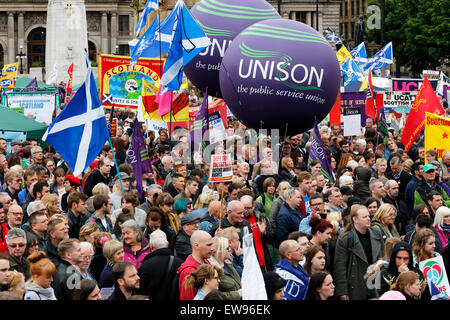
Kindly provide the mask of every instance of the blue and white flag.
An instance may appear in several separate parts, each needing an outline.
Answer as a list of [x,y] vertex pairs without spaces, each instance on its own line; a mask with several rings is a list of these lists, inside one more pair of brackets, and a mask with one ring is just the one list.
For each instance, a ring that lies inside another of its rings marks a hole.
[[160,83],[164,90],[173,91],[179,89],[182,82],[183,68],[185,66],[196,56],[212,43],[200,27],[187,8],[182,0],[178,0],[177,4],[173,10],[173,11],[177,10],[178,12],[176,23],[174,26],[174,36],[167,60],[164,66],[164,70]]
[[148,0],[142,13],[137,24],[135,31],[136,36],[138,36],[143,28],[146,24],[148,15],[151,11],[156,10],[158,10],[159,7],[158,0]]
[[445,295],[441,292],[431,280],[427,279],[427,280],[431,295],[431,300],[446,300],[446,299]]
[[176,24],[178,17],[178,3],[165,19],[158,23],[158,17],[155,18],[152,24],[143,36],[130,42],[131,55],[130,68],[137,62],[139,58],[156,58],[169,51],[174,37],[175,31],[174,27]]
[[355,61],[358,66],[362,66],[366,64],[368,61],[366,50],[364,42],[362,42],[350,52],[354,61]]
[[85,82],[77,91],[75,95],[69,103],[50,125],[42,138],[46,142],[56,149],[72,171],[74,176],[80,175],[95,159],[100,152],[109,136],[105,115],[99,96],[89,60],[87,60],[88,66],[87,74]]
[[371,68],[373,72],[374,71],[382,68],[388,65],[393,63],[393,53],[392,42],[390,42],[372,57],[364,68],[365,71]]
[[344,86],[346,86],[350,84],[355,81],[360,80],[358,79],[364,78],[364,76],[360,71],[357,64],[356,63],[351,57],[341,64],[341,71],[343,75],[344,79]]

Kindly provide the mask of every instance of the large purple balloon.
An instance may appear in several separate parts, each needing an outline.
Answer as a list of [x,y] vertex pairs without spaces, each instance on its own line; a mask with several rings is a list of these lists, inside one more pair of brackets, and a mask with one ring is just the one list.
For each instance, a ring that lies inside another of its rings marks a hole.
[[312,128],[315,117],[319,123],[331,110],[336,100],[340,86],[340,69],[335,53],[332,48],[319,32],[305,24],[291,20],[283,19],[273,19],[256,23],[242,31],[233,41],[223,57],[220,73],[220,85],[223,96],[229,108],[236,117],[248,127],[253,128],[280,129],[281,135],[287,127],[288,132],[301,132]]
[[264,0],[200,0],[190,11],[212,42],[210,46],[192,60],[184,69],[185,74],[193,84],[204,91],[208,85],[208,93],[213,96],[218,97],[222,97],[220,90],[219,79],[219,73],[221,61],[226,50],[233,39],[243,30],[247,27],[259,21],[270,19],[277,19],[281,17],[270,4]]

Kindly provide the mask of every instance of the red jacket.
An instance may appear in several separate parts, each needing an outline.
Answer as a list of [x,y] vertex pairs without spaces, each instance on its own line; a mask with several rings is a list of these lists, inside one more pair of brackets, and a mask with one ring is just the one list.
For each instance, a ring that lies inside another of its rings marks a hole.
[[8,235],[9,230],[7,227],[7,223],[2,223],[4,224],[0,224],[0,252],[4,254],[6,254],[8,250],[6,239],[7,233]]
[[[198,289],[194,288],[189,289],[184,286],[184,284],[186,277],[199,267],[199,265],[196,260],[192,257],[192,254],[187,257],[187,258],[183,264],[179,267],[177,273],[179,276],[179,284],[180,300],[193,300],[195,296],[197,294],[197,290]],[[208,260],[203,261],[208,264],[210,264]]]

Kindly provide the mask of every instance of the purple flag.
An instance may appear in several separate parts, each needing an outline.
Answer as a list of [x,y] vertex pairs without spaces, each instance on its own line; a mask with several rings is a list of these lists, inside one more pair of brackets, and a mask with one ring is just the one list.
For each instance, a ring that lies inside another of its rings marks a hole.
[[129,148],[127,151],[126,162],[132,165],[133,169],[133,174],[136,179],[136,185],[139,197],[140,199],[143,193],[142,178],[142,173],[153,173],[153,171],[145,142],[143,136],[140,123],[135,119],[134,126],[132,136]]
[[32,91],[36,89],[37,89],[38,85],[37,83],[37,79],[36,77],[28,83],[26,87],[27,91]]
[[321,162],[321,171],[326,179],[328,179],[330,183],[334,183],[333,173],[332,172],[328,158],[326,154],[324,145],[319,132],[316,119],[315,118],[314,125],[312,135],[312,139],[309,156],[308,163],[308,168],[311,161],[315,160]]
[[[208,99],[208,88],[206,88],[204,98],[202,104],[193,124],[191,128],[190,134],[191,142],[191,147],[194,152],[198,150],[200,144],[203,152],[206,148],[208,141],[204,141],[203,137],[205,133],[209,128],[209,122]],[[201,137],[198,136],[201,134]]]

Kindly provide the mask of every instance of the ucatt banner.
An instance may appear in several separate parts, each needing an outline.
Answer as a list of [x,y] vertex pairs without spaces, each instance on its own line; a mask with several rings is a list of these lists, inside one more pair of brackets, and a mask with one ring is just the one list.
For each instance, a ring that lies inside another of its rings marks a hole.
[[122,108],[129,107],[132,109],[137,110],[142,89],[142,81],[145,80],[151,84],[156,91],[154,94],[156,94],[159,87],[160,78],[162,73],[164,60],[156,59],[140,59],[131,69],[129,65],[131,58],[126,56],[106,55],[100,55],[99,60],[99,67],[98,71],[99,77],[99,94],[103,106],[110,107],[114,104],[115,108]]
[[432,149],[436,151],[438,155],[438,160],[441,161],[445,151],[450,150],[450,118],[443,117],[427,112],[425,114],[425,150],[429,150]]

